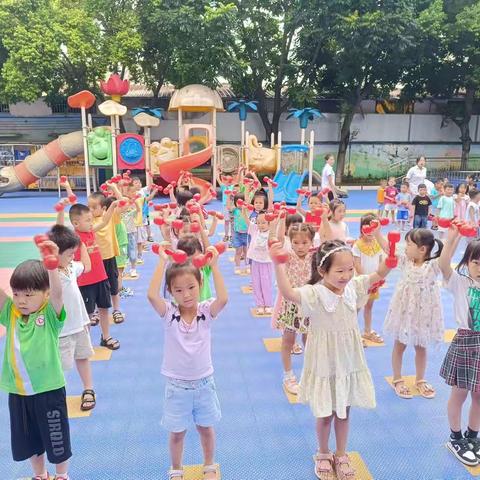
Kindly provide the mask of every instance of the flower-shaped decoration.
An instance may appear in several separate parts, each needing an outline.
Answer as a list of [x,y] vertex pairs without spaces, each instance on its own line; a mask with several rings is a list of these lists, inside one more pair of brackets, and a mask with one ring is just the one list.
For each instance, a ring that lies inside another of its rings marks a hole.
[[298,119],[300,124],[300,129],[306,129],[308,125],[308,122],[314,120],[315,117],[322,117],[323,115],[318,109],[312,108],[307,107],[302,109],[288,109],[289,113],[287,119],[293,117]]
[[100,80],[100,86],[102,91],[106,94],[111,96],[113,100],[119,102],[122,96],[128,93],[130,85],[128,80],[122,80],[118,74],[112,74],[106,82]]
[[257,101],[249,101],[244,99],[240,99],[242,100],[230,102],[227,107],[227,111],[232,112],[239,112],[239,117],[242,122],[246,120],[249,110],[253,111],[258,112]]

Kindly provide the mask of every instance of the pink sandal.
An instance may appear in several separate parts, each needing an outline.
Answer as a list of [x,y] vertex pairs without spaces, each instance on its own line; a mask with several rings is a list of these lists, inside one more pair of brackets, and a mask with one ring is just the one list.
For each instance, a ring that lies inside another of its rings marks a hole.
[[338,480],[355,480],[356,473],[351,464],[350,457],[346,454],[341,456],[335,456],[334,459],[335,467],[335,471]]
[[316,476],[319,480],[336,480],[336,478],[333,467],[334,463],[334,457],[332,453],[323,453],[317,452],[313,457],[315,463],[314,468],[314,472]]

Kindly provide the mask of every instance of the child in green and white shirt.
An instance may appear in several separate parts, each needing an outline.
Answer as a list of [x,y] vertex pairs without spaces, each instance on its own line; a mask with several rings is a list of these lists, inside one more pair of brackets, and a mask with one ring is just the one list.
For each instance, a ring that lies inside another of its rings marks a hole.
[[[57,269],[47,270],[39,260],[27,260],[16,267],[9,282],[13,293],[12,299],[0,288],[0,324],[6,328],[6,342],[0,378],[0,388],[9,393],[9,402],[12,456],[15,461],[31,460],[34,480],[49,479],[45,463],[45,451],[48,459],[56,468],[55,480],[68,480],[68,461],[71,456],[69,425],[66,402],[65,383],[59,351],[59,335],[65,320],[65,311],[63,306],[62,289]],[[52,241],[45,241],[40,245],[50,248],[54,255],[58,257],[58,248]]]

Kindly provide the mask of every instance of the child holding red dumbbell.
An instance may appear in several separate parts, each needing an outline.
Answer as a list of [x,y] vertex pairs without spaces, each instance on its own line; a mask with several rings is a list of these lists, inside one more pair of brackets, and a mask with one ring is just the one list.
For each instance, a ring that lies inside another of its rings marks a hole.
[[68,461],[71,456],[70,434],[66,400],[65,382],[59,351],[59,335],[64,325],[66,316],[63,304],[62,288],[58,270],[58,247],[44,235],[34,238],[44,259],[43,263],[37,260],[27,260],[16,267],[9,282],[13,293],[12,299],[0,287],[0,324],[7,328],[6,345],[0,379],[0,388],[9,393],[9,402],[12,456],[14,461],[30,460],[35,480],[46,480],[50,478],[46,467],[45,452],[50,463],[56,466],[55,480],[68,480]]
[[[450,220],[454,218],[455,203],[454,196],[454,185],[447,183],[444,186],[444,195],[440,197],[437,207],[438,211],[438,219],[448,219]],[[442,239],[446,234],[448,227],[443,227],[439,225],[439,238]]]
[[[402,367],[403,355],[408,345],[414,346],[415,352],[416,378],[415,386],[422,397],[430,399],[435,397],[435,389],[424,379],[427,362],[427,349],[431,344],[443,341],[444,331],[444,323],[440,291],[436,280],[440,272],[437,259],[441,254],[443,247],[442,242],[434,237],[430,229],[418,228],[409,231],[406,235],[406,246],[404,255],[399,256],[398,261],[401,277],[396,285],[388,310],[384,325],[384,332],[392,336],[395,341],[392,356],[393,379],[392,384],[396,393],[400,398],[407,399],[412,398],[412,394],[402,377],[401,371]],[[400,232],[392,232],[388,233],[390,244],[400,240]],[[378,235],[377,239],[383,244],[383,249],[387,249],[384,238]],[[389,251],[391,256],[391,245]]]
[[344,220],[346,213],[346,209],[345,204],[342,200],[336,199],[330,202],[329,206],[331,217],[329,221],[329,225],[333,235],[333,238],[339,240],[346,242],[349,237],[350,237],[348,225]]
[[[354,260],[350,247],[341,241],[325,241],[315,254],[311,278],[308,284],[295,288],[286,270],[280,244],[271,244],[270,253],[274,262],[278,287],[284,298],[298,308],[298,315],[309,319],[308,338],[305,351],[305,358],[298,396],[299,402],[308,403],[315,418],[319,449],[314,456],[316,478],[347,480],[357,478],[352,462],[347,452],[350,413],[352,407],[375,408],[375,391],[362,346],[357,317],[357,309],[367,298],[369,288],[387,275],[389,271],[385,264],[381,264],[375,273],[355,277],[353,272]],[[333,454],[329,449],[329,439],[333,422],[336,440],[336,450]]]
[[[227,291],[217,262],[218,250],[214,247],[207,248],[208,264],[211,268],[216,293],[216,297],[200,302],[201,276],[199,269],[183,258],[184,263],[173,263],[166,269],[168,258],[164,248],[158,247],[159,261],[152,278],[148,292],[148,300],[164,322],[164,354],[162,368],[162,373],[166,378],[166,393],[163,408],[162,424],[170,434],[169,440],[171,456],[171,468],[168,474],[171,480],[185,478],[182,462],[184,440],[187,429],[193,418],[200,436],[204,456],[203,467],[203,480],[218,480],[219,473],[214,462],[215,438],[214,425],[222,418],[215,385],[211,355],[211,328],[214,321],[223,309],[228,301]],[[161,295],[161,286],[164,276],[170,293],[174,297],[175,303],[167,300]]]
[[[480,401],[479,370],[480,330],[480,267],[480,240],[474,240],[468,244],[462,257],[456,268],[452,269],[451,262],[460,241],[460,230],[452,225],[448,232],[447,241],[439,260],[439,266],[442,273],[445,288],[452,294],[454,319],[458,326],[456,334],[452,341],[442,364],[440,375],[451,388],[447,409],[450,434],[446,446],[461,463],[470,466],[477,466],[480,461],[480,441],[478,434],[480,427],[480,414],[479,409]],[[464,404],[469,396],[471,401],[468,416],[467,429],[462,432],[462,412]]]
[[[296,304],[282,297],[280,307],[274,318],[276,328],[282,331],[282,337],[281,358],[284,370],[283,377],[283,386],[287,392],[297,396],[299,390],[299,386],[295,375],[292,369],[291,355],[295,344],[296,335],[301,333],[304,346],[306,342],[309,323],[309,318],[301,315]],[[291,245],[291,251],[284,250],[284,256],[286,273],[293,287],[300,287],[306,284],[311,276],[312,259],[315,253],[311,250],[315,233],[314,229],[310,224],[294,224],[287,230]],[[277,240],[272,231],[270,243],[277,241],[283,249],[283,237]]]
[[227,208],[233,213],[233,240],[232,244],[235,249],[234,264],[235,262],[235,274],[241,275],[247,273],[248,269],[246,265],[241,269],[241,262],[243,258],[246,262],[246,253],[248,242],[248,226],[242,214],[242,208],[245,202],[245,197],[243,193],[236,193],[232,199],[232,195],[228,195]]
[[[370,213],[361,217],[360,222],[360,238],[354,242],[352,250],[354,261],[355,271],[357,275],[370,274],[376,271],[387,255],[388,251],[383,249],[386,247],[385,242],[379,242],[375,236],[380,232],[378,228],[380,221],[375,214]],[[370,294],[367,303],[363,306],[364,314],[364,330],[362,336],[363,339],[376,343],[383,343],[383,338],[376,332],[372,328],[372,315],[374,302],[379,298],[379,294],[378,289]]]

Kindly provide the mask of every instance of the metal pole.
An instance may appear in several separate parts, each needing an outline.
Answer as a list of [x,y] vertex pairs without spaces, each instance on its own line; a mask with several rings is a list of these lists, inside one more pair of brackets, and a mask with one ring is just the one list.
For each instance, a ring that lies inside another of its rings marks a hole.
[[304,145],[305,143],[305,129],[301,129],[301,144]]
[[149,172],[151,172],[150,151],[150,127],[145,127],[144,131],[145,147],[145,153],[146,175],[146,184],[149,188],[150,187],[152,183],[152,178]]
[[280,130],[278,133],[277,139],[278,138],[278,144],[277,159],[277,172],[281,169],[282,165],[281,166],[282,156],[282,148],[281,150],[282,144],[282,134]]
[[179,156],[180,158],[183,154],[183,121],[181,108],[179,108],[178,111],[178,118],[179,138]]
[[249,162],[249,143],[248,139],[249,137],[249,133],[250,132],[246,131],[245,138],[244,157],[244,164],[248,170]]
[[112,160],[113,176],[116,176],[118,172],[117,161],[116,137],[116,124],[115,115],[113,115],[109,118],[111,118],[111,127],[112,149]]
[[87,135],[88,131],[86,115],[86,110],[83,106],[81,109],[82,129],[83,140],[84,160],[84,164],[86,180],[86,186],[87,196],[89,196],[91,191],[90,188],[90,176],[88,160],[88,152]]
[[60,169],[61,168],[57,167],[57,180],[58,196],[59,200],[61,198],[61,194],[60,179]]
[[309,189],[311,192],[313,185],[313,168],[314,146],[314,130],[311,130],[310,135],[309,156],[309,165],[308,170],[309,168],[308,185]]
[[273,149],[275,145],[275,137],[273,132],[272,131],[270,140],[271,142],[271,148]]
[[213,148],[212,149],[213,163],[212,161],[213,167],[213,188],[216,189],[217,185],[216,177],[217,167],[217,159],[216,136],[216,126],[217,128],[216,121],[216,110],[215,107],[212,111],[212,134],[213,138],[211,140]]
[[241,121],[241,147],[243,148],[245,144],[245,121]]

